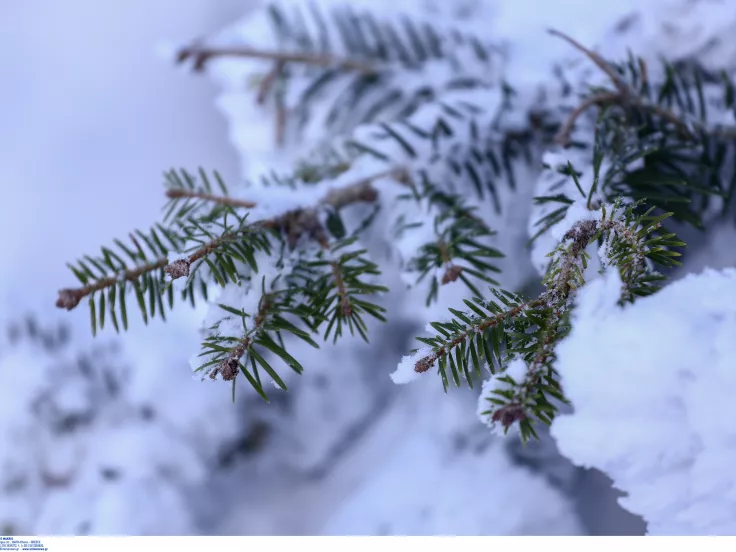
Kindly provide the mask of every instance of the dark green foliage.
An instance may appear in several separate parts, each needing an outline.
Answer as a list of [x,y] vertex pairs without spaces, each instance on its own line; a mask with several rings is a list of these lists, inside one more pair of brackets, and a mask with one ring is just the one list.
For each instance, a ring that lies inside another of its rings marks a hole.
[[[249,313],[225,304],[218,304],[224,316],[208,330],[209,335],[202,344],[202,363],[196,370],[209,373],[214,379],[219,374],[226,380],[234,380],[239,370],[263,399],[268,400],[261,377],[266,373],[281,389],[286,390],[286,385],[268,359],[269,354],[275,355],[281,362],[300,374],[303,370],[302,365],[287,352],[284,336],[289,334],[319,348],[318,342],[313,339],[321,332],[325,341],[333,334],[333,342],[342,336],[344,326],[348,327],[351,334],[357,333],[367,342],[367,328],[363,316],[367,314],[382,321],[384,309],[365,297],[388,291],[385,287],[367,282],[366,278],[380,275],[376,265],[365,258],[366,250],[351,250],[355,238],[336,242],[329,250],[320,252],[315,259],[300,257],[290,269],[283,265],[284,273],[267,282],[265,275],[260,280],[260,289],[250,289],[259,282],[253,270],[253,276],[245,277],[238,282],[244,293],[260,293],[257,313]],[[237,326],[240,331],[233,335],[233,326]]]
[[[487,243],[487,239],[495,234],[483,221],[472,214],[474,209],[462,206],[462,199],[435,194],[436,201],[442,198],[445,209],[435,216],[433,221],[435,240],[420,247],[415,256],[407,262],[407,269],[418,273],[417,284],[430,276],[430,289],[427,298],[427,305],[436,300],[439,287],[460,279],[475,295],[481,295],[473,281],[498,285],[490,275],[501,271],[492,261],[504,256],[502,252]],[[436,272],[442,268],[444,272],[441,277]]]
[[[366,314],[384,322],[384,308],[370,301],[365,297],[387,292],[387,287],[369,283],[364,278],[381,275],[377,265],[366,258],[366,249],[355,250],[350,247],[357,241],[355,237],[339,241],[332,246],[329,255],[319,255],[306,265],[311,267],[321,269],[321,275],[310,283],[309,290],[311,302],[314,306],[315,317],[326,322],[324,333],[325,341],[332,333],[334,342],[343,335],[343,326],[347,325],[352,336],[356,332],[367,342],[367,327],[362,316]],[[348,252],[340,252],[346,248]]]

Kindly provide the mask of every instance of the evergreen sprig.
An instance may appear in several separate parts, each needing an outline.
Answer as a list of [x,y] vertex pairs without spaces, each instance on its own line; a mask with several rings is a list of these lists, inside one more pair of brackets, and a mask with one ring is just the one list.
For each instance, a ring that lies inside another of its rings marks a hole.
[[312,261],[308,265],[321,271],[321,275],[310,284],[310,301],[318,318],[327,322],[323,336],[326,341],[332,333],[334,343],[343,335],[343,327],[347,326],[352,336],[356,332],[367,342],[367,326],[362,315],[368,315],[381,321],[386,320],[382,313],[386,312],[384,308],[374,302],[367,300],[365,296],[373,296],[389,291],[385,286],[370,283],[366,278],[381,275],[378,266],[367,258],[367,250],[351,248],[357,241],[357,236],[338,241]]
[[[226,381],[234,380],[240,372],[264,400],[269,400],[263,386],[262,373],[266,373],[279,388],[286,390],[286,385],[267,359],[269,354],[275,355],[289,367],[298,373],[302,373],[303,366],[287,352],[284,337],[288,334],[303,340],[318,349],[319,344],[314,340],[323,324],[327,326],[323,333],[324,341],[332,334],[334,343],[342,334],[345,325],[353,335],[356,331],[366,342],[368,329],[363,318],[365,314],[383,321],[385,309],[367,298],[389,290],[383,286],[370,283],[366,279],[380,275],[376,265],[365,258],[366,250],[339,251],[350,248],[357,239],[351,238],[337,242],[311,259],[300,256],[294,266],[281,265],[284,273],[267,282],[266,277],[262,277],[257,312],[249,313],[225,304],[217,305],[226,314],[208,329],[208,336],[202,344],[203,351],[200,355],[204,361],[195,371],[207,371],[213,380],[219,375]],[[239,280],[233,284],[243,287],[243,293],[254,292],[251,288],[255,276]],[[240,333],[232,335],[233,321],[239,322]]]
[[[285,360],[293,368],[298,367],[284,349],[282,333],[289,333],[316,345],[312,337],[325,323],[324,339],[341,337],[344,325],[367,341],[367,329],[364,314],[383,321],[384,308],[367,298],[388,290],[368,280],[380,275],[377,265],[367,258],[366,250],[353,248],[359,235],[345,237],[339,211],[355,203],[377,201],[377,192],[371,183],[377,178],[387,177],[403,178],[400,170],[383,171],[344,186],[332,188],[316,205],[288,211],[271,218],[255,220],[245,211],[257,207],[256,203],[229,197],[224,182],[220,187],[224,195],[215,194],[206,173],[200,170],[199,180],[185,171],[167,173],[167,195],[171,201],[167,207],[168,228],[159,224],[147,234],[138,231],[131,235],[132,247],[115,240],[122,253],[104,247],[98,258],[86,256],[70,267],[83,287],[60,290],[57,306],[72,310],[85,298],[89,298],[93,332],[103,328],[107,315],[119,331],[118,306],[121,312],[123,330],[128,328],[126,295],[132,290],[144,321],[157,315],[165,317],[164,297],[169,309],[173,308],[175,296],[173,281],[183,279],[179,294],[194,305],[199,297],[207,300],[209,284],[244,286],[260,272],[258,255],[279,256],[282,268],[284,258],[298,256],[298,261],[289,274],[268,283],[262,281],[261,314],[245,313],[223,303],[218,307],[231,315],[239,315],[243,332],[239,335],[223,335],[219,330],[222,319],[208,330],[210,334],[202,345],[206,361],[198,368],[233,381],[239,367],[258,394],[267,399],[258,367],[278,384],[282,382],[261,351],[265,349]],[[308,258],[294,249],[312,243],[318,246],[314,258]],[[301,328],[288,320],[298,318]],[[133,265],[123,260],[123,253],[129,257]],[[283,289],[273,287],[283,282]]]
[[94,257],[86,255],[75,263],[67,265],[82,286],[77,288],[67,288],[60,290],[56,306],[71,311],[85,298],[89,298],[90,319],[93,334],[104,327],[108,317],[116,331],[128,328],[128,315],[126,296],[132,291],[140,308],[144,321],[158,314],[165,319],[166,303],[169,309],[173,307],[173,290],[165,290],[165,270],[170,253],[179,251],[184,247],[185,237],[161,225],[157,225],[146,234],[138,230],[130,234],[130,244],[115,239],[115,248],[102,247],[100,255]]
[[[303,340],[316,348],[320,346],[310,337],[314,330],[311,310],[297,299],[299,293],[306,291],[290,286],[279,288],[279,276],[269,282],[264,275],[260,280],[260,296],[256,313],[252,313],[224,304],[217,304],[224,316],[208,329],[208,335],[202,344],[202,352],[198,355],[202,362],[195,371],[208,373],[210,378],[215,379],[219,376],[226,381],[232,381],[234,394],[236,377],[240,372],[264,400],[268,401],[268,396],[264,388],[262,374],[266,374],[279,388],[286,390],[287,386],[267,359],[268,353],[274,354],[291,369],[300,375],[303,371],[303,366],[285,350],[284,335],[288,334]],[[259,280],[251,279],[239,285],[247,287]],[[233,335],[236,328],[241,331]]]

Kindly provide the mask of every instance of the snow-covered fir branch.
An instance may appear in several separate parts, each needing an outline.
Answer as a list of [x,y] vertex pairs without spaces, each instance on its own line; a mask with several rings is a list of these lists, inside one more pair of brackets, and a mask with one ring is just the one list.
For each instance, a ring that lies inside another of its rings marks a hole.
[[[586,65],[556,69],[533,83],[509,80],[505,48],[469,33],[408,16],[386,17],[348,7],[324,8],[299,2],[274,4],[216,36],[179,48],[177,62],[208,73],[238,94],[248,82],[250,99],[272,126],[273,167],[244,166],[244,183],[227,187],[218,173],[171,171],[166,176],[167,211],[163,222],[71,265],[80,286],[61,289],[57,306],[71,310],[87,299],[94,332],[110,320],[116,331],[128,327],[126,297],[133,296],[144,319],[164,317],[177,302],[209,302],[200,353],[191,364],[214,379],[243,380],[267,401],[264,381],[286,391],[284,368],[299,374],[306,370],[296,351],[300,341],[315,349],[353,333],[369,341],[370,318],[390,322],[392,311],[384,302],[393,272],[399,272],[404,294],[421,296],[426,309],[440,303],[444,289],[460,290],[447,318],[430,321],[420,348],[402,359],[392,377],[397,384],[428,377],[436,370],[445,389],[483,382],[478,411],[483,421],[506,432],[517,428],[523,441],[538,436],[539,424],[551,425],[574,461],[593,463],[573,444],[572,420],[580,420],[589,399],[579,380],[567,391],[572,348],[591,293],[605,282],[617,309],[625,313],[653,303],[680,284],[668,284],[687,242],[677,236],[733,216],[736,187],[736,96],[732,74],[706,69],[694,61],[651,63],[635,56],[610,61],[560,31],[551,31]],[[671,520],[632,493],[633,510],[652,523],[650,531],[725,531],[729,525],[713,521]],[[504,251],[502,216],[520,199],[532,198],[527,220],[529,251]],[[538,274],[538,292],[529,294],[500,284],[501,260],[528,254]],[[625,486],[635,488],[640,474],[621,473],[609,457],[594,459]],[[235,141],[243,146],[248,128],[232,128]],[[607,373],[588,373],[589,382],[606,382]],[[570,405],[574,413],[556,421],[562,405]],[[628,371],[631,392],[644,389]],[[723,286],[733,285],[733,274],[723,273]],[[250,31],[261,28],[267,20],[270,35]],[[590,339],[603,344],[606,331]]]

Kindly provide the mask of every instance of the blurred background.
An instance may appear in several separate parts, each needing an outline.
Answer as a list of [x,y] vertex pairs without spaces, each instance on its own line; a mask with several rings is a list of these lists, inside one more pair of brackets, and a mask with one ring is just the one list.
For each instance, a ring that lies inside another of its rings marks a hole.
[[[476,420],[474,397],[460,392],[445,396],[436,380],[398,389],[387,377],[411,343],[416,327],[408,320],[389,331],[373,329],[381,352],[351,341],[318,358],[292,392],[266,406],[244,389],[232,405],[229,386],[193,380],[187,360],[195,352],[201,313],[180,308],[168,323],[135,324],[123,337],[107,331],[92,339],[86,309],[65,313],[54,308],[57,289],[73,282],[64,264],[160,217],[163,171],[173,167],[217,169],[229,182],[238,178],[241,160],[228,140],[228,123],[215,107],[216,88],[207,78],[176,70],[154,54],[162,41],[184,42],[210,34],[256,7],[256,0],[185,1],[3,0],[0,4],[0,216],[2,264],[0,276],[0,532],[7,534],[436,534],[643,534],[643,522],[618,508],[615,494],[603,475],[574,467],[558,456],[550,439],[522,450],[517,444],[493,438]],[[581,0],[469,1],[453,17],[483,12],[490,22],[476,27],[514,43],[530,72],[546,66],[562,45],[545,42],[544,27],[559,27],[587,45],[607,41],[612,52],[622,52],[635,36],[638,44],[661,49],[665,43],[655,41],[669,24],[673,47],[705,48],[713,34],[733,32],[733,18],[712,17],[721,2],[652,1],[668,8],[666,17],[631,0],[605,6]],[[702,52],[704,60],[733,60],[733,45],[719,43]],[[441,1],[408,1],[429,10],[452,10]],[[710,9],[711,19],[693,17],[693,11]],[[377,9],[388,2],[368,2]]]

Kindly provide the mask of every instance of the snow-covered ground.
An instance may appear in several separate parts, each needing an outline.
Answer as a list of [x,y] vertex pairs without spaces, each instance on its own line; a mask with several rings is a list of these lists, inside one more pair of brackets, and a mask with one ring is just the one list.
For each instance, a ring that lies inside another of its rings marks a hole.
[[[160,40],[186,40],[211,33],[249,9],[251,1],[236,0],[172,2],[68,0],[4,0],[0,6],[0,71],[6,84],[0,91],[0,156],[2,160],[0,329],[31,311],[43,327],[54,327],[58,319],[71,324],[72,345],[44,350],[26,340],[0,339],[0,530],[21,532],[186,533],[517,533],[641,532],[638,522],[616,510],[607,518],[611,497],[592,490],[585,476],[565,466],[562,484],[547,469],[519,467],[500,442],[486,438],[475,418],[473,397],[441,394],[436,381],[424,381],[410,389],[393,387],[388,377],[415,329],[409,322],[403,335],[381,336],[391,344],[376,358],[365,348],[346,343],[304,376],[288,406],[266,405],[239,396],[236,405],[230,404],[228,387],[192,381],[187,360],[196,349],[199,314],[183,308],[167,323],[135,324],[116,350],[93,350],[86,309],[63,314],[53,307],[58,287],[71,283],[64,263],[136,228],[144,228],[160,215],[162,171],[172,166],[216,168],[230,181],[240,173],[240,160],[228,139],[228,124],[215,108],[216,89],[207,79],[173,70],[153,54]],[[735,63],[736,42],[711,43],[712,36],[728,37],[736,19],[725,1],[656,0],[641,8],[636,0],[599,4],[584,0],[468,0],[451,5],[440,0],[406,0],[407,6],[424,4],[463,18],[463,5],[483,15],[467,22],[481,33],[509,41],[516,79],[536,79],[552,60],[573,55],[565,44],[543,32],[552,26],[615,55],[639,45],[647,55],[697,53],[713,64]],[[91,364],[123,369],[124,381],[114,400],[100,402],[103,375],[77,375],[80,355],[91,355]],[[48,412],[83,420],[71,430],[58,430]],[[597,521],[577,515],[582,499],[604,519]],[[355,0],[353,4],[396,6],[397,1]],[[386,385],[375,384],[375,371],[384,372]],[[106,331],[96,342],[110,343],[115,337]],[[261,440],[258,427],[271,428]]]

